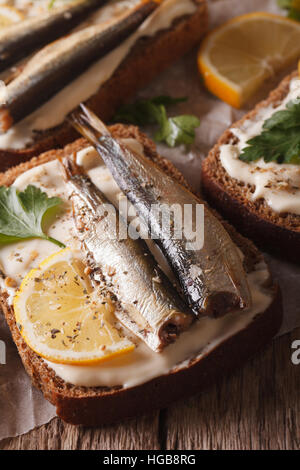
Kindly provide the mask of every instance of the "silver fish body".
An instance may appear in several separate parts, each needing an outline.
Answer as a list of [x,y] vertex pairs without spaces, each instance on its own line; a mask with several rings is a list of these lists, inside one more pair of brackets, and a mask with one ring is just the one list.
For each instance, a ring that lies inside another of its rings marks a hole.
[[[155,204],[159,206],[166,205],[170,207],[175,203],[184,209],[185,204],[195,207],[203,202],[181,185],[168,176],[156,165],[143,155],[131,151],[121,142],[113,138],[100,120],[83,106],[83,112],[74,113],[72,119],[76,129],[80,132],[95,146],[119,187],[134,206],[140,218],[147,226],[151,226],[154,237],[173,270],[181,286],[183,292],[191,308],[196,315],[203,314],[218,317],[235,310],[243,309],[251,305],[251,296],[241,258],[235,245],[219,220],[204,206],[204,243],[201,249],[187,250],[187,237],[177,238],[165,233],[161,222],[157,217],[157,213],[151,209]],[[193,220],[193,232],[197,229]]]
[[71,196],[73,207],[73,215],[78,235],[92,270],[92,279],[109,292],[113,294],[115,305],[115,314],[122,324],[147,343],[149,347],[155,351],[159,351],[168,344],[176,340],[178,335],[189,327],[194,317],[167,278],[160,269],[146,245],[142,240],[133,240],[129,238],[119,240],[115,227],[120,227],[124,234],[125,223],[121,220],[117,211],[113,210],[107,199],[90,180],[86,175],[76,174],[76,169],[70,160],[63,160],[68,183],[72,191]]
[[0,72],[15,64],[21,59],[29,55],[37,49],[66,34],[84,20],[88,15],[108,1],[109,0],[86,0],[68,7],[61,8],[54,12],[36,17],[30,18],[19,23],[6,28],[0,33]]
[[56,41],[43,48],[29,60],[20,74],[6,86],[6,102],[0,106],[0,132],[5,132],[14,124],[23,119],[47,101],[91,66],[95,61],[100,59],[120,44],[135,31],[141,24],[154,10],[159,5],[155,0],[142,1],[138,6],[130,9],[121,15],[105,22],[89,26]]

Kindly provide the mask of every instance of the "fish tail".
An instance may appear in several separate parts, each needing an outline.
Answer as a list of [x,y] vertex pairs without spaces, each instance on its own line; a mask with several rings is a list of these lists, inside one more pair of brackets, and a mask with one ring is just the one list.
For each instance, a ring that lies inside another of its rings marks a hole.
[[93,146],[99,144],[99,140],[102,137],[111,135],[108,129],[102,121],[90,110],[82,103],[78,108],[68,116],[68,120],[73,127],[90,142]]
[[76,163],[76,156],[75,152],[72,156],[62,157],[58,157],[58,159],[61,164],[64,174],[65,180],[67,181],[71,180],[74,176],[81,175],[83,174],[82,170]]

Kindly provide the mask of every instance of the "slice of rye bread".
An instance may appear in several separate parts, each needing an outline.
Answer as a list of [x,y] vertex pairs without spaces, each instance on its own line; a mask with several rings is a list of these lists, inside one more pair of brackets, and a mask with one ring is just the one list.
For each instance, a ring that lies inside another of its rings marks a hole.
[[[193,0],[197,7],[194,14],[177,18],[169,29],[161,31],[152,37],[140,38],[114,73],[85,104],[105,121],[109,120],[120,105],[126,102],[141,88],[147,84],[172,63],[185,54],[198,43],[208,29],[208,14],[206,0]],[[62,125],[48,131],[37,133],[34,144],[30,145],[26,148],[18,150],[10,149],[0,149],[0,155],[1,169],[3,170],[28,160],[34,156],[51,149],[63,147],[78,138],[78,133],[65,121]]]
[[[250,200],[255,188],[230,177],[220,162],[220,145],[236,142],[236,137],[227,129],[202,163],[202,183],[203,191],[209,203],[244,235],[254,240],[259,246],[294,262],[300,262],[300,216],[292,213],[277,213],[270,208],[264,199]],[[285,78],[275,90],[271,92],[268,98],[260,103],[240,120],[230,127],[240,127],[247,119],[253,119],[261,108],[271,105],[278,106],[289,92],[290,81],[297,76],[299,72],[294,72]]]
[[[273,299],[268,309],[255,317],[248,327],[225,341],[201,359],[192,359],[189,365],[135,387],[124,389],[120,387],[96,387],[90,388],[75,386],[65,382],[50,369],[43,360],[26,345],[16,325],[13,309],[6,302],[7,297],[4,293],[0,298],[1,305],[23,363],[35,386],[42,391],[45,397],[56,406],[58,416],[71,424],[98,425],[113,422],[168,406],[173,401],[196,393],[214,382],[240,365],[269,341],[279,329],[282,319],[281,295],[278,287],[272,283],[271,278],[268,287]],[[185,179],[171,163],[157,155],[154,144],[134,126],[115,125],[111,127],[112,134],[117,137],[133,137],[143,144],[146,156],[154,161],[168,174],[185,186]],[[81,139],[60,150],[53,150],[0,174],[0,185],[11,185],[18,175],[33,167],[61,156],[72,154],[86,146],[87,142]],[[244,267],[249,272],[253,271],[254,264],[262,260],[262,256],[251,242],[240,235],[229,224],[222,222],[245,256]]]

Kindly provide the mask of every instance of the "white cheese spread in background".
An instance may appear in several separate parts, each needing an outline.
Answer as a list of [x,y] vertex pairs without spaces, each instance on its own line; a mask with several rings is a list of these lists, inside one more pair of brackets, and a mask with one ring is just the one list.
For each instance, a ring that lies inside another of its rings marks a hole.
[[276,112],[285,108],[288,102],[300,97],[300,79],[295,79],[291,81],[289,93],[279,106],[275,108],[271,105],[260,109],[256,116],[251,120],[246,120],[240,128],[231,128],[232,134],[238,138],[238,142],[234,145],[228,144],[220,146],[220,159],[223,167],[230,176],[241,182],[254,186],[255,190],[251,197],[255,200],[263,198],[266,202],[275,212],[282,213],[287,212],[300,215],[300,165],[288,164],[278,164],[274,162],[266,163],[263,158],[254,162],[246,163],[239,159],[239,156],[247,145],[247,141],[261,133],[263,129],[263,123]]
[[[194,323],[188,331],[182,334],[174,344],[167,347],[160,353],[156,353],[149,349],[146,344],[138,340],[135,350],[121,357],[108,360],[100,365],[88,366],[79,366],[61,365],[47,362],[57,375],[66,381],[75,385],[90,386],[107,386],[122,385],[126,388],[143,383],[153,378],[169,372],[176,367],[186,367],[192,358],[200,358],[211,351],[225,340],[248,326],[257,314],[265,311],[271,301],[270,293],[264,289],[263,285],[268,277],[267,265],[263,262],[256,266],[256,270],[247,276],[252,295],[253,306],[246,311],[230,314],[218,319],[204,318]],[[56,159],[29,170],[18,177],[13,185],[23,191],[29,184],[33,184],[46,191],[49,196],[60,196],[64,202],[63,210],[58,215],[47,231],[49,235],[58,239],[71,248],[79,250],[79,246],[74,232],[68,189],[63,177],[60,164]],[[59,250],[57,246],[45,240],[29,240],[12,244],[0,248],[0,264],[5,275],[11,277],[19,285],[22,279],[31,268],[37,267],[40,262],[51,254]],[[112,203],[117,204],[121,194],[119,189],[98,154],[93,148],[89,147],[77,153],[77,163],[81,165],[95,184],[106,196]],[[166,274],[170,276],[170,271],[163,262],[161,254],[150,243],[150,248],[160,265],[165,268]],[[12,303],[17,287],[7,287],[2,278],[0,288],[9,292],[9,302]],[[127,139],[126,144],[132,147],[137,151],[142,151],[141,145],[131,139]]]
[[81,0],[55,0],[53,4],[52,4],[51,0],[0,0],[0,5],[3,4],[8,5],[17,9],[23,13],[25,17],[31,17],[50,12],[58,8],[64,7],[73,3],[77,3]]
[[[187,15],[193,14],[197,8],[193,0],[165,0],[142,24],[140,27],[119,46],[100,60],[96,62],[76,79],[60,91],[56,95],[34,112],[23,120],[15,125],[4,134],[0,135],[0,149],[22,149],[34,141],[34,131],[43,131],[54,127],[62,123],[69,112],[76,108],[79,103],[87,100],[98,91],[98,90],[111,76],[127,55],[139,38],[153,36],[159,32],[170,27],[175,19]],[[115,15],[115,11],[120,14],[120,5],[115,10],[113,1],[112,5],[104,6],[98,14],[98,18],[95,22],[99,23],[101,17],[106,20],[110,17]],[[124,9],[136,4],[136,0],[121,2]],[[65,41],[70,41],[67,37]]]

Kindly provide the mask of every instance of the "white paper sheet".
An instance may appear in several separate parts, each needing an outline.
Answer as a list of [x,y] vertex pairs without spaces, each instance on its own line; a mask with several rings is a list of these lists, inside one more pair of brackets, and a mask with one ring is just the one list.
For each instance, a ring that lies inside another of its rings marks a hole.
[[5,360],[6,364],[1,364],[4,360],[3,354],[0,355],[0,440],[7,437],[20,435],[38,426],[47,422],[55,416],[55,408],[48,402],[44,399],[42,394],[33,387],[18,355],[17,349],[12,340],[9,330],[1,313],[0,314],[0,339],[5,342],[6,355]]
[[[169,149],[163,146],[159,146],[160,153],[173,161],[186,177],[195,190],[200,188],[200,169],[201,161],[220,135],[231,123],[242,115],[245,111],[238,111],[234,110],[214,97],[205,90],[198,76],[196,64],[196,53],[194,52],[172,67],[143,92],[143,96],[152,96],[165,93],[177,96],[189,96],[189,102],[176,106],[176,113],[192,113],[198,115],[201,120],[201,125],[197,131],[195,144],[187,154],[181,149]],[[10,436],[19,435],[47,422],[55,416],[55,409],[42,396],[40,392],[34,390],[22,365],[3,319],[0,314],[0,339],[6,343],[6,365],[0,365],[0,440]],[[289,331],[300,325],[299,319],[300,291],[300,269],[279,261],[272,257],[268,256],[274,274],[283,288],[285,316],[281,333]],[[234,16],[253,11],[259,11],[280,12],[276,6],[275,0],[219,0],[215,2],[210,2],[211,25],[215,26]],[[270,80],[269,88],[273,85]]]

